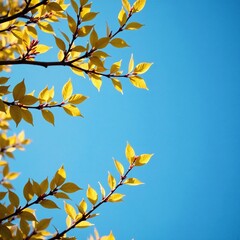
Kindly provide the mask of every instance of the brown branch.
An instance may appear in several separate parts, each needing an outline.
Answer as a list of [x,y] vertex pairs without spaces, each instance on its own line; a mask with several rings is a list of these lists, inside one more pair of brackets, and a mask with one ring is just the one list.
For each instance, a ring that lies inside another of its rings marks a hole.
[[15,217],[19,215],[23,210],[35,204],[37,204],[41,202],[43,200],[50,196],[53,196],[58,190],[58,188],[54,188],[56,189],[50,190],[47,194],[43,194],[39,196],[38,197],[36,200],[30,203],[25,203],[27,204],[23,207],[18,207],[15,211],[15,212],[0,219],[0,224],[4,221],[10,218],[13,218],[12,220],[10,221],[14,220],[14,216]]
[[92,211],[93,212],[104,203],[108,202],[109,197],[121,186],[123,185],[123,181],[127,178],[127,176],[131,170],[132,170],[135,165],[135,160],[129,167],[126,173],[122,176],[121,177],[118,183],[115,188],[111,190],[111,192],[101,200],[98,204],[93,206],[92,209],[85,214],[78,220],[71,225],[71,226],[60,233],[58,233],[54,236],[53,237],[48,239],[49,240],[59,239],[65,235],[63,234],[65,234],[76,227],[76,225],[83,221],[87,220],[91,215]]
[[0,19],[0,24],[3,23],[8,22],[24,15],[30,11],[42,5],[47,3],[48,0],[43,0],[40,2],[36,4],[31,7],[29,7],[29,6],[31,2],[31,0],[29,0],[26,4],[25,8],[21,11],[13,15],[7,17],[1,18]]

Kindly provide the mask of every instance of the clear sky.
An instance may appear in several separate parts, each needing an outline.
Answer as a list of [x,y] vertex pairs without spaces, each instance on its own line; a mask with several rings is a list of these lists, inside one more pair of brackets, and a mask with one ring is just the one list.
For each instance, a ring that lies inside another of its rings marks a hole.
[[[112,230],[118,240],[144,240],[148,239],[167,240],[240,240],[240,159],[240,128],[240,67],[240,2],[236,0],[181,0],[148,0],[145,9],[134,18],[145,25],[141,30],[128,32],[122,35],[132,48],[121,50],[110,49],[113,61],[122,59],[125,70],[132,52],[136,62],[146,61],[155,63],[145,77],[149,91],[136,89],[126,80],[123,84],[124,95],[118,93],[106,78],[99,94],[88,80],[75,76],[69,69],[57,68],[43,69],[39,67],[28,68],[20,66],[13,68],[12,82],[20,82],[24,76],[29,91],[53,85],[60,91],[63,84],[71,77],[76,91],[91,97],[79,107],[85,118],[71,118],[59,110],[55,111],[56,123],[54,127],[42,120],[39,112],[34,113],[35,121],[34,127],[21,123],[17,130],[25,129],[26,134],[34,141],[27,148],[27,152],[17,154],[17,159],[11,166],[22,173],[17,186],[22,187],[29,177],[41,181],[47,176],[51,177],[62,164],[66,167],[68,181],[76,182],[85,189],[88,183],[97,188],[99,180],[107,187],[107,171],[115,172],[112,156],[127,164],[123,153],[128,140],[138,153],[154,153],[152,160],[146,167],[138,169],[132,174],[146,184],[138,187],[122,187],[122,193],[127,194],[123,203],[105,205],[99,210],[100,216],[92,221],[101,234],[107,234]],[[118,12],[121,6],[121,0],[113,1],[93,1],[93,9],[102,13],[97,17],[96,28],[104,35],[106,20],[112,28],[116,28]],[[49,213],[55,217],[53,224],[61,230],[65,227],[65,215],[58,210]],[[86,239],[93,229],[74,232],[79,239]],[[73,195],[73,202],[77,203],[85,195],[85,191]],[[46,40],[44,35],[40,42],[51,45],[53,41]],[[55,59],[54,50],[48,55],[50,59]],[[46,216],[38,211],[41,218]]]

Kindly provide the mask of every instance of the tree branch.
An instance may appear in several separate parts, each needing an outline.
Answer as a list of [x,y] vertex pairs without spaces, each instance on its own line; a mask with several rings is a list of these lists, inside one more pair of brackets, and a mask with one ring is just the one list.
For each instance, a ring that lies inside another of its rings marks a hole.
[[0,18],[0,24],[3,23],[8,22],[24,15],[30,11],[48,2],[46,1],[48,0],[43,0],[40,2],[31,7],[29,7],[29,6],[31,2],[31,0],[29,0],[26,4],[25,8],[21,11],[15,14],[8,17],[4,17]]

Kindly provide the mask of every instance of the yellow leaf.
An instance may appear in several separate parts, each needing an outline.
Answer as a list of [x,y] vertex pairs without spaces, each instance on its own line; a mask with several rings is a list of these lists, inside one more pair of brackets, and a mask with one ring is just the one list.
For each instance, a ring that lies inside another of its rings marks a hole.
[[142,74],[146,72],[151,67],[152,63],[142,62],[144,63],[139,63],[135,68],[133,72],[138,74]]
[[76,14],[78,14],[79,8],[76,2],[74,1],[76,0],[71,0],[71,4]]
[[86,195],[89,201],[94,205],[95,205],[98,199],[98,195],[96,191],[89,185],[88,186],[88,187]]
[[50,96],[49,92],[48,87],[46,87],[39,93],[38,98],[40,101],[40,103],[47,102],[48,102],[49,98],[49,94]]
[[104,48],[108,45],[110,38],[108,37],[102,37],[104,38],[100,38],[97,42],[96,41],[95,48],[100,49]]
[[130,59],[128,69],[128,73],[132,72],[132,71],[134,67],[134,61],[133,54],[132,54]]
[[121,64],[122,60],[119,61],[114,63],[113,63],[110,69],[110,73],[114,73],[118,72],[121,66]]
[[101,240],[115,240],[115,238],[112,232],[112,230],[108,236],[105,236],[101,237]]
[[15,101],[18,100],[22,99],[25,94],[26,90],[26,86],[25,85],[24,80],[22,81],[15,86],[13,90],[13,97]]
[[62,7],[56,2],[51,2],[46,5],[51,9],[49,10],[56,11],[63,11]]
[[60,192],[56,192],[55,194],[54,192],[54,197],[62,199],[70,199],[68,195],[66,193]]
[[125,195],[117,193],[113,193],[108,199],[107,201],[110,202],[121,202],[123,198]]
[[66,182],[68,183],[64,183],[61,187],[60,189],[65,192],[69,193],[73,193],[79,190],[81,190],[81,188],[76,185],[77,184],[70,182]]
[[61,61],[63,60],[65,56],[64,57],[64,52],[61,50],[59,50],[58,55],[58,60]]
[[122,8],[119,13],[118,15],[118,19],[120,26],[122,26],[126,23],[127,17],[127,16],[123,8]]
[[146,1],[147,0],[136,0],[136,1],[133,5],[133,12],[139,12],[144,8]]
[[12,118],[16,124],[17,125],[19,124],[22,118],[22,116],[20,108],[17,106],[10,106],[10,114]]
[[75,20],[68,14],[67,15],[68,25],[70,30],[71,30],[72,33],[75,33],[77,27],[76,24]]
[[117,79],[115,78],[111,78],[113,84],[115,89],[123,94],[122,86],[121,82]]
[[43,219],[36,223],[36,229],[37,231],[41,231],[47,228],[49,225],[51,221],[51,218],[45,218],[47,219]]
[[49,185],[48,180],[48,178],[44,179],[40,184],[41,192],[42,194],[46,193],[47,190]]
[[81,37],[87,36],[89,34],[93,27],[93,25],[88,25],[84,26],[79,29],[78,30],[78,36]]
[[132,186],[134,186],[142,184],[144,184],[136,178],[129,178],[125,180],[124,183],[125,184]]
[[18,197],[17,194],[11,191],[9,191],[8,196],[9,196],[9,200],[12,205],[17,208],[18,207],[20,202]]
[[85,200],[83,199],[82,199],[78,206],[78,210],[83,214],[85,214],[87,210],[87,204]]
[[68,100],[69,103],[74,104],[79,104],[86,100],[87,98],[87,97],[81,94],[75,94],[71,96]]
[[80,0],[81,6],[84,6],[88,1],[89,0]]
[[65,211],[67,214],[68,215],[69,215],[72,220],[74,220],[76,216],[76,212],[73,206],[65,202],[64,203],[64,207]]
[[117,170],[120,174],[120,176],[123,176],[124,174],[124,167],[123,166],[119,161],[115,160],[114,159],[114,163]]
[[38,22],[38,26],[40,29],[41,30],[44,32],[54,34],[54,31],[51,25],[47,22],[40,21],[42,22]]
[[105,190],[103,187],[100,182],[98,182],[99,184],[102,197],[102,199],[105,198],[106,195]]
[[22,117],[24,120],[32,125],[33,125],[33,118],[31,112],[29,110],[21,108],[21,113]]
[[66,82],[62,89],[62,96],[65,102],[72,94],[73,90],[73,88],[72,83],[70,79],[67,83]]
[[78,46],[76,46],[71,49],[71,51],[77,52],[81,53],[79,52],[82,52],[86,51],[86,48],[80,45]]
[[21,103],[25,105],[31,105],[35,104],[38,100],[37,98],[31,95],[26,95],[21,99]]
[[119,38],[114,38],[116,39],[112,39],[110,42],[114,47],[121,48],[128,47],[129,46],[123,39]]
[[5,84],[9,79],[10,78],[4,77],[0,77],[0,84]]
[[37,220],[34,214],[34,210],[27,208],[25,209],[20,213],[21,219],[23,219],[29,221],[37,221]]
[[137,166],[141,166],[147,164],[150,160],[153,155],[154,154],[143,154],[141,155],[136,158],[135,165]]
[[131,8],[131,6],[129,2],[127,1],[129,0],[122,0],[122,4],[125,9],[129,12],[130,12]]
[[91,12],[87,13],[83,16],[82,21],[84,22],[85,21],[89,21],[95,18],[98,13],[99,12]]
[[37,39],[37,30],[32,26],[28,25],[27,28],[29,34],[33,39]]
[[116,180],[110,173],[109,171],[108,173],[108,184],[111,190],[115,189],[116,185]]
[[36,51],[41,54],[47,52],[51,47],[41,44],[38,44],[36,47]]
[[54,183],[55,181],[56,186],[60,186],[65,182],[66,178],[66,174],[65,170],[63,166],[61,166],[57,171],[55,174],[54,179]]
[[82,116],[79,109],[74,105],[70,104],[66,104],[68,105],[64,105],[63,108],[66,113],[72,116]]
[[37,181],[32,180],[32,188],[34,193],[38,196],[40,196],[42,194],[40,185],[36,182]]
[[90,42],[93,48],[94,46],[95,48],[95,45],[98,40],[98,35],[96,31],[94,30],[96,29],[93,29],[90,35]]
[[66,48],[65,44],[63,40],[55,36],[54,36],[56,44],[60,50],[65,51],[66,49]]
[[6,196],[7,192],[0,192],[0,200],[1,200]]
[[41,201],[40,204],[42,206],[45,208],[51,209],[58,208],[59,208],[56,203],[51,200],[45,199]]
[[132,164],[134,160],[135,156],[135,152],[131,145],[128,143],[127,144],[125,151],[125,155],[130,164]]
[[31,182],[30,181],[29,179],[28,181],[25,185],[23,191],[24,196],[28,203],[31,199],[32,199],[34,195]]
[[68,228],[72,225],[72,221],[69,215],[67,215],[66,220],[66,224]]
[[9,180],[13,180],[17,178],[20,174],[19,172],[11,172],[9,173],[4,177]]
[[85,78],[84,72],[81,70],[77,68],[73,67],[71,67],[71,69],[73,72],[74,73],[80,76]]
[[43,110],[41,110],[43,118],[50,123],[54,125],[54,117],[53,113],[49,110],[41,109]]
[[127,30],[135,30],[140,29],[143,25],[137,22],[132,22],[128,24],[127,24],[125,28]]
[[75,226],[75,227],[80,228],[85,228],[95,225],[90,223],[91,222],[86,221],[82,221]]
[[129,77],[129,78],[131,82],[135,87],[144,89],[148,90],[148,88],[144,80],[145,79],[143,79],[139,76],[133,76]]
[[102,80],[100,76],[96,74],[90,74],[88,75],[90,79],[91,80],[93,85],[97,88],[97,89],[99,92],[102,84]]

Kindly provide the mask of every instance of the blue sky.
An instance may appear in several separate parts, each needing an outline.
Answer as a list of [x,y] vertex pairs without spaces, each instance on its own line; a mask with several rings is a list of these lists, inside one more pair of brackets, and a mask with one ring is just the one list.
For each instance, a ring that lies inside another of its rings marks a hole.
[[[135,62],[155,62],[145,78],[150,91],[136,89],[127,81],[123,81],[123,96],[115,91],[110,82],[106,78],[99,93],[88,80],[76,76],[66,68],[14,67],[12,71],[12,82],[20,82],[24,76],[30,90],[54,85],[59,92],[64,83],[71,77],[76,91],[91,97],[79,107],[85,118],[71,118],[59,110],[54,111],[56,122],[54,127],[42,120],[39,112],[34,113],[35,121],[34,127],[21,123],[17,130],[25,129],[26,135],[33,141],[25,153],[17,153],[17,160],[11,164],[12,168],[23,173],[17,182],[20,190],[29,177],[41,181],[47,176],[51,177],[63,163],[66,169],[68,180],[76,182],[85,189],[88,183],[95,188],[100,180],[107,187],[107,171],[117,175],[112,161],[112,157],[126,163],[124,152],[127,140],[131,143],[137,153],[154,153],[152,160],[146,167],[137,169],[132,175],[146,183],[138,187],[122,187],[122,193],[127,194],[123,203],[105,205],[99,210],[100,216],[92,221],[103,236],[112,230],[117,239],[128,239],[143,240],[147,239],[176,240],[213,240],[240,239],[240,181],[239,172],[240,140],[239,136],[240,104],[239,94],[240,32],[240,2],[232,0],[175,1],[171,0],[154,1],[149,0],[144,10],[135,16],[135,20],[146,25],[141,30],[128,32],[122,34],[131,47],[123,50],[111,49],[112,61],[122,60],[126,70],[131,53],[134,53]],[[93,9],[102,13],[97,17],[96,28],[100,33],[105,34],[105,25],[107,20],[111,27],[116,29],[118,12],[122,1],[93,1]],[[55,216],[54,225],[61,229],[65,228],[65,215],[58,211],[49,214]],[[86,239],[94,228],[75,232],[78,239]],[[73,201],[77,203],[85,195],[85,191],[74,194]],[[42,36],[41,43],[53,44],[54,42]],[[55,54],[54,50],[48,55],[52,60]],[[39,212],[40,217],[48,216]]]

